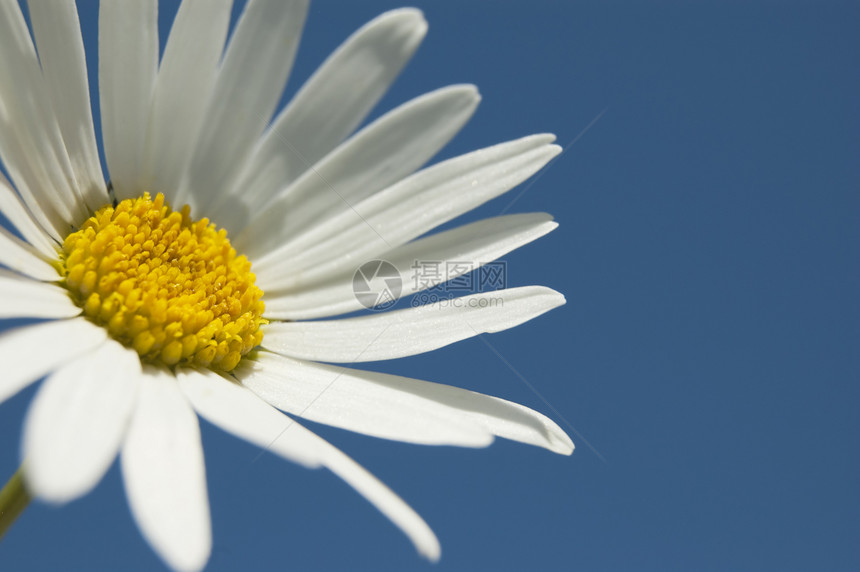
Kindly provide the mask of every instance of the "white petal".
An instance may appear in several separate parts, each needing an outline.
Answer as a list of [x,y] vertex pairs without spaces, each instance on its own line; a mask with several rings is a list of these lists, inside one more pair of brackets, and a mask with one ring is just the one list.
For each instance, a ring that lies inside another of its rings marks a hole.
[[100,164],[93,125],[84,49],[76,7],[73,0],[49,2],[29,0],[28,5],[40,62],[50,97],[81,197],[90,210],[95,211],[108,203],[108,197]]
[[0,172],[0,211],[27,241],[41,252],[45,257],[54,258],[57,254],[56,244],[51,240],[50,236],[34,219],[28,207],[24,205],[17,194],[2,174]]
[[164,370],[146,367],[140,385],[137,403],[122,450],[121,465],[127,495],[133,515],[144,536],[162,559],[175,570],[196,571],[204,568],[211,550],[211,528],[203,452],[197,418],[178,386],[177,381],[172,374]]
[[163,193],[172,204],[189,164],[206,111],[205,103],[210,96],[226,38],[232,4],[232,0],[187,0],[181,3],[172,27],[157,76],[146,148],[147,157],[144,188]]
[[0,0],[0,156],[23,198],[42,225],[58,235],[64,235],[71,225],[79,222],[84,213],[78,194],[69,159],[53,111],[34,47],[18,4],[16,0]]
[[81,309],[75,305],[69,297],[67,291],[61,287],[31,280],[10,272],[0,269],[0,318],[64,318],[76,316],[81,313]]
[[13,236],[4,228],[0,227],[0,265],[4,266],[36,280],[55,281],[60,279],[58,272],[30,245]]
[[296,360],[261,350],[254,359],[244,359],[233,373],[242,383],[272,405],[287,412],[317,422],[377,437],[418,444],[481,447],[489,445],[494,438],[482,425],[471,420],[460,410],[424,397],[416,392],[403,391],[375,380],[376,374],[334,366],[328,366]]
[[37,497],[52,502],[65,502],[83,495],[95,486],[112,463],[119,449],[134,403],[140,376],[140,363],[137,354],[110,340],[91,353],[80,358],[61,368],[47,379],[33,400],[24,425],[23,450],[25,461],[25,476],[29,490]]
[[213,200],[231,192],[254,145],[268,124],[282,92],[296,52],[307,10],[307,0],[250,0],[237,24],[224,57],[205,116],[206,120],[203,126],[187,179],[178,200],[182,202],[186,199],[193,209],[210,205]]
[[342,363],[352,363],[391,359],[428,352],[455,342],[484,333],[494,333],[519,325],[565,303],[564,297],[556,291],[541,286],[530,286],[483,293],[446,300],[423,306],[340,320],[297,322],[276,322],[264,326],[263,347],[282,354],[308,360]]
[[[275,201],[251,218],[251,223],[237,238],[236,247],[253,259],[279,246],[311,226],[320,224],[415,171],[434,155],[458,132],[473,113],[480,99],[476,87],[469,85],[458,85],[445,88],[423,95],[391,111],[362,130],[323,159],[291,186],[279,194]],[[235,216],[230,219],[243,226],[247,223]],[[232,212],[242,212],[234,207]]]
[[[557,225],[547,213],[509,215],[482,220],[414,241],[378,255],[399,271],[402,288],[401,298],[426,289],[480,267],[552,231]],[[268,283],[268,274],[258,275],[257,282],[265,293],[266,317],[271,319],[294,320],[324,317],[347,313],[364,308],[354,289],[353,278],[356,268],[362,264],[349,254],[342,254],[328,260],[322,259],[307,268],[295,261],[285,261],[292,271],[287,278]],[[420,271],[415,265],[421,261],[433,261],[440,272],[439,280],[424,280]]]
[[106,331],[82,318],[66,320],[58,320],[5,331],[0,336],[0,361],[3,365],[3,373],[0,377],[0,403],[46,374],[74,359],[88,354],[107,339]]
[[[568,436],[553,422],[542,414],[515,403],[454,387],[392,375],[300,361],[267,352],[259,352],[254,361],[246,360],[234,371],[242,383],[272,405],[310,420],[374,436],[412,443],[469,446],[488,445],[494,435],[545,448],[558,453],[570,454],[574,447]],[[468,443],[480,434],[483,441]]]
[[309,258],[327,258],[333,253],[351,253],[357,261],[368,261],[367,253],[383,252],[405,243],[509,190],[533,174],[562,150],[558,146],[548,144],[554,139],[552,135],[535,135],[469,153],[427,168],[368,198],[328,221],[314,227],[263,257],[254,260],[254,271],[259,276],[266,275],[266,282],[271,283],[283,276],[284,260],[304,261]]
[[99,15],[99,77],[101,120],[107,165],[116,196],[121,200],[138,195],[145,189],[141,188],[144,157],[143,153],[158,62],[159,48],[157,21],[157,0],[117,1],[100,2]]
[[360,123],[388,88],[423,39],[427,26],[420,11],[413,9],[400,9],[383,14],[361,28],[337,49],[303,86],[285,109],[275,120],[248,164],[238,188],[251,189],[264,201],[296,179],[349,135]]
[[394,493],[372,475],[336,448],[270,406],[248,390],[209,371],[201,372],[186,370],[178,372],[181,387],[200,415],[225,430],[256,445],[309,468],[326,467],[344,480],[373,504],[408,536],[421,554],[432,560],[438,560],[440,552],[438,541],[426,523]]

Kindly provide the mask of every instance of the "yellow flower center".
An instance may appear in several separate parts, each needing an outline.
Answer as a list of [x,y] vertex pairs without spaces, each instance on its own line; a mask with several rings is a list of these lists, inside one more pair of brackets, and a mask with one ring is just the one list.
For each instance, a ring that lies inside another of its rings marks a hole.
[[261,343],[264,305],[248,260],[232,249],[225,230],[219,230],[205,218],[194,222],[187,205],[180,211],[172,211],[160,193],[152,200],[146,192],[142,198],[124,200],[115,206],[104,206],[64,240],[61,258],[64,263],[65,285],[88,318],[106,328],[115,339],[137,351],[143,360],[169,365],[194,364],[224,371],[234,370],[242,356]]

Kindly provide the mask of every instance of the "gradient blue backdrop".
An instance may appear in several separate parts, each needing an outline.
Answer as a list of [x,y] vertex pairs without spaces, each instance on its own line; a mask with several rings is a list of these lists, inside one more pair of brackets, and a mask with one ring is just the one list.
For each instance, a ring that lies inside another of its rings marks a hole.
[[[534,407],[580,433],[572,458],[501,440],[485,450],[409,446],[308,424],[379,476],[423,515],[442,541],[443,557],[435,567],[420,559],[404,536],[363,499],[326,471],[305,471],[203,424],[215,544],[208,570],[822,570],[860,570],[860,465],[858,455],[860,293],[860,150],[858,4],[829,2],[470,2],[418,2],[430,24],[429,38],[374,114],[448,83],[475,82],[485,98],[474,119],[442,154],[442,158],[534,132],[555,131],[566,151],[510,206],[524,186],[463,218],[461,222],[509,212],[548,211],[562,226],[549,236],[508,256],[508,285],[546,284],[565,293],[569,304],[510,332],[462,342],[429,355],[366,366],[491,393]],[[162,566],[134,528],[116,465],[92,494],[59,509],[35,503],[0,544],[0,568],[4,570],[157,570]],[[397,1],[313,1],[300,53],[285,98],[353,30]],[[11,475],[17,466],[21,425],[33,387],[0,406],[0,476]],[[96,98],[97,4],[79,3]],[[178,3],[162,2],[163,42]],[[552,407],[535,395],[509,365],[540,392]]]

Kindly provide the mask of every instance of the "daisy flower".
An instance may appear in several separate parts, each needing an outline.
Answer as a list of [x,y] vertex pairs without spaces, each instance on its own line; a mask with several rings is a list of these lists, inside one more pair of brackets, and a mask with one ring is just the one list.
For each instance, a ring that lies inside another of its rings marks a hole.
[[[307,7],[305,0],[249,0],[228,42],[231,0],[184,0],[179,9],[163,54],[159,54],[156,0],[101,2],[99,17],[99,82],[103,143],[110,183],[105,183],[96,143],[80,25],[74,1],[29,2],[32,37],[16,0],[0,0],[0,156],[10,179],[0,178],[0,210],[17,232],[0,228],[0,317],[40,320],[0,336],[0,402],[45,375],[25,419],[21,473],[2,494],[60,503],[82,496],[97,484],[118,454],[130,509],[145,539],[168,565],[179,571],[205,567],[211,548],[211,527],[198,415],[253,444],[306,467],[330,469],[378,508],[432,561],[440,557],[439,541],[424,521],[392,491],[346,455],[296,422],[299,417],[373,436],[411,443],[484,448],[499,436],[570,455],[574,444],[556,424],[541,414],[511,402],[449,386],[335,365],[390,359],[427,352],[472,336],[511,328],[564,303],[563,295],[542,286],[513,288],[415,307],[336,318],[365,308],[352,287],[355,270],[369,260],[385,260],[403,283],[402,297],[428,287],[408,279],[415,260],[491,261],[553,230],[556,225],[547,214],[504,215],[425,236],[429,231],[505,192],[535,173],[560,151],[550,135],[533,134],[422,168],[467,122],[480,100],[474,85],[454,85],[420,96],[357,129],[420,44],[427,26],[419,10],[405,9],[385,13],[355,32],[322,65],[284,109],[274,114],[299,42]],[[453,265],[443,282],[465,270]]]

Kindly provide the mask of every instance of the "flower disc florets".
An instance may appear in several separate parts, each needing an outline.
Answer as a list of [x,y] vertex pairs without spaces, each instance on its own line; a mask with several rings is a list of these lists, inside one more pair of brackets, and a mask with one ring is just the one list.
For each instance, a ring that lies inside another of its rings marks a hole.
[[65,284],[88,318],[106,328],[115,339],[137,351],[143,360],[169,365],[194,364],[224,371],[234,370],[242,356],[261,343],[262,335],[259,326],[264,323],[262,292],[256,285],[250,262],[233,249],[224,230],[219,230],[205,218],[195,222],[191,219],[189,206],[173,212],[160,193],[153,199],[145,193],[141,198],[124,200],[116,205],[103,207],[65,239],[61,257],[64,262]]

